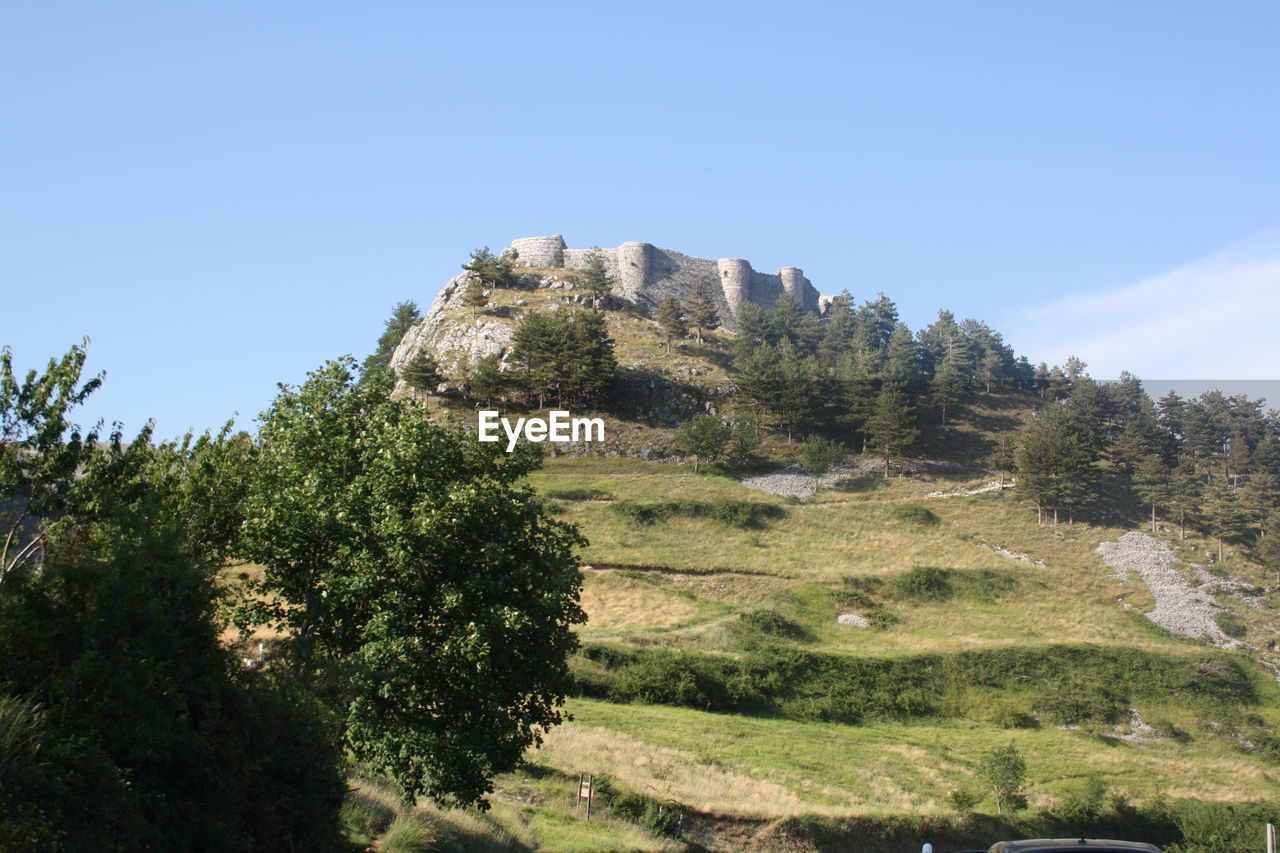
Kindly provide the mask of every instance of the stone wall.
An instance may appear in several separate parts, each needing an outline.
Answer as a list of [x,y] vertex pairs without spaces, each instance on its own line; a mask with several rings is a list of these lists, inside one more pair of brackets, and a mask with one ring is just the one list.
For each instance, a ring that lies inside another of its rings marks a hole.
[[[747,261],[739,259],[704,260],[642,242],[627,242],[616,248],[597,249],[615,280],[614,292],[624,298],[654,309],[668,293],[684,301],[697,277],[706,276],[719,283],[718,298],[721,321],[726,328],[734,329],[737,312],[749,301],[766,309],[773,308],[782,293],[792,293],[808,311],[819,313],[822,307],[820,295],[798,267],[784,267],[772,275],[755,271]],[[522,264],[539,267],[582,269],[593,249],[567,249],[563,236],[517,238],[503,254]]]

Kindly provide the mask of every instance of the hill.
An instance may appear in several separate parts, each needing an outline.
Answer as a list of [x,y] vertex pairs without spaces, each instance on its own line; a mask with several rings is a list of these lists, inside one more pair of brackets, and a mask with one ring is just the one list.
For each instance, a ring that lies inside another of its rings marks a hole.
[[[867,401],[893,382],[893,344],[904,339],[891,301],[821,300],[815,310],[782,297],[764,312],[743,304],[723,328],[669,344],[652,308],[665,293],[631,290],[601,300],[618,367],[611,396],[596,403],[611,441],[558,449],[529,481],[556,516],[579,525],[586,537],[582,602],[589,616],[574,663],[579,695],[568,705],[575,718],[529,755],[530,771],[500,780],[495,818],[507,835],[556,849],[915,850],[924,840],[972,846],[1019,835],[1105,833],[1192,845],[1188,816],[1280,800],[1280,743],[1271,734],[1280,716],[1272,578],[1260,542],[1242,526],[1227,532],[1210,512],[1210,489],[1228,488],[1236,501],[1270,477],[1277,424],[1246,399],[1162,400],[1158,411],[1133,378],[1111,387],[1091,382],[1080,365],[1033,369],[985,325],[940,314],[939,322],[911,337],[910,397],[919,438],[884,477]],[[456,278],[394,355],[397,369],[425,348],[439,359],[448,380],[428,395],[430,404],[465,420],[479,403],[467,383],[483,357],[516,372],[512,341],[529,314],[578,310],[589,300],[564,266],[513,266],[506,286],[486,289],[482,313],[463,301],[467,276]],[[693,469],[677,443],[677,426],[705,411],[736,425],[757,414],[765,433],[744,465]],[[1074,494],[1032,492],[1030,436],[1067,417],[1069,444],[1086,458]],[[750,397],[752,352],[759,361],[812,364],[812,410],[792,418],[764,396]],[[604,826],[646,826],[642,836],[557,836],[548,825],[583,828],[570,793],[583,773],[605,776]],[[1167,494],[1146,498],[1139,466],[1153,459],[1170,470],[1188,458],[1198,487],[1195,525],[1170,524],[1178,503]],[[840,439],[853,456],[820,479],[793,468],[782,478],[814,494],[804,501],[775,494],[778,478],[755,476],[802,460],[805,436]],[[1026,761],[1025,808],[1002,815],[982,766],[1010,743]],[[1015,490],[1003,475],[1016,453],[1029,481]],[[664,840],[665,815],[681,814],[683,841]],[[1199,436],[1215,429],[1238,437],[1216,450]],[[529,403],[514,392],[492,403],[519,409]],[[961,387],[949,398],[945,378],[953,369]]]

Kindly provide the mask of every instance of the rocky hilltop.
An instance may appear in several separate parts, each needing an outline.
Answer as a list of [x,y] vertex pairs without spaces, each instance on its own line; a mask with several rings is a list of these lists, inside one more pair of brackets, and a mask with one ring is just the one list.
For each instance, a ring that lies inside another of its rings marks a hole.
[[830,298],[820,294],[798,267],[784,267],[772,274],[755,271],[746,259],[702,259],[642,242],[626,242],[615,248],[569,249],[561,235],[515,239],[501,254],[516,264],[524,288],[555,298],[516,300],[515,304],[494,306],[473,320],[461,301],[468,274],[461,273],[447,282],[420,323],[405,335],[390,364],[398,372],[421,348],[429,348],[447,371],[456,374],[493,353],[505,358],[514,330],[514,321],[521,309],[536,301],[538,308],[552,309],[582,300],[573,292],[572,271],[584,268],[591,253],[598,251],[614,281],[612,300],[649,317],[668,293],[685,302],[696,279],[705,276],[720,284],[716,293],[721,327],[734,330],[737,313],[749,302],[769,310],[785,292],[796,298],[808,310],[821,314]]

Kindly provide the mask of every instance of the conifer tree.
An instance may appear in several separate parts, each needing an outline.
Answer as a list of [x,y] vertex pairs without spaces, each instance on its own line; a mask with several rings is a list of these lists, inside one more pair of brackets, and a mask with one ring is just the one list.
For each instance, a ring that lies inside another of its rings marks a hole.
[[473,323],[476,319],[477,309],[488,304],[489,297],[485,293],[485,287],[478,278],[470,278],[463,290],[462,297],[463,304],[470,308]]
[[1151,532],[1156,533],[1157,507],[1166,505],[1171,496],[1171,473],[1169,468],[1161,457],[1155,454],[1150,454],[1142,459],[1135,467],[1133,483],[1135,491],[1144,502],[1150,506]]
[[607,295],[611,291],[615,281],[613,277],[609,275],[604,257],[598,247],[594,247],[587,253],[584,267],[578,274],[577,278],[579,283],[591,297],[593,307],[598,307],[600,299]]
[[1202,479],[1197,471],[1195,461],[1189,456],[1181,456],[1170,472],[1169,489],[1169,501],[1170,509],[1178,514],[1179,522],[1180,542],[1186,539],[1186,525],[1189,519],[1194,520],[1198,515],[1202,497]]
[[383,332],[377,342],[375,351],[364,360],[362,367],[362,373],[369,373],[374,370],[387,367],[395,350],[407,332],[422,319],[418,305],[410,299],[398,303],[394,306],[392,315],[385,323]]
[[486,289],[505,288],[512,287],[515,282],[514,263],[508,259],[500,256],[494,256],[487,246],[473,250],[469,262],[461,267],[468,273],[470,278],[477,281]]
[[688,297],[685,304],[685,311],[689,321],[695,330],[698,344],[703,344],[702,336],[704,332],[716,328],[719,324],[719,320],[714,283],[708,276],[702,275],[694,280]]
[[869,420],[867,429],[871,444],[885,460],[884,477],[889,478],[891,459],[904,456],[919,438],[919,431],[915,425],[916,420],[914,408],[901,385],[886,382],[881,389],[877,398],[875,411]]
[[759,347],[770,342],[767,325],[763,309],[755,303],[747,302],[740,309],[735,319],[736,329],[732,350],[735,368],[741,370],[750,355]]
[[1043,523],[1044,508],[1053,509],[1055,524],[1058,520],[1060,510],[1066,510],[1072,520],[1075,510],[1087,499],[1096,478],[1095,457],[1086,442],[1081,440],[1071,418],[1061,408],[1051,407],[1042,412],[1023,432],[1017,453],[1018,491],[1037,504],[1038,523]]
[[1247,522],[1244,510],[1240,503],[1237,490],[1231,487],[1225,477],[1215,477],[1212,482],[1206,495],[1204,508],[1205,518],[1217,541],[1217,556],[1219,564],[1223,560],[1224,540],[1236,537],[1243,533]]
[[401,379],[417,392],[433,393],[444,380],[438,360],[425,348],[418,350],[401,371]]
[[502,398],[511,387],[510,375],[501,370],[499,356],[494,353],[479,360],[472,369],[469,378],[470,392],[483,402],[487,403]]
[[674,295],[666,294],[657,309],[657,319],[665,335],[668,355],[671,353],[673,339],[687,337],[688,331],[683,315],[683,309]]

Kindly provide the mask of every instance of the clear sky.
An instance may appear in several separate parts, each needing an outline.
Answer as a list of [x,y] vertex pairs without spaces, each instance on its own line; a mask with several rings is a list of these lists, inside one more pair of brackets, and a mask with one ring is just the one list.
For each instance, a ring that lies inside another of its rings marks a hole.
[[798,265],[823,293],[889,294],[915,330],[944,308],[990,322],[1035,363],[1080,355],[1099,378],[1127,369],[1147,378],[1280,378],[1280,3],[1093,0],[1062,2],[603,3],[222,2],[8,2],[0,10],[0,342],[12,345],[19,366],[33,367],[89,334],[92,368],[109,374],[86,416],[123,420],[130,433],[151,416],[163,437],[216,426],[236,412],[247,427],[282,382],[295,383],[331,356],[368,353],[394,303],[409,297],[426,306],[475,247],[560,231],[575,248],[642,240],[703,257],[746,257],[760,271]]

